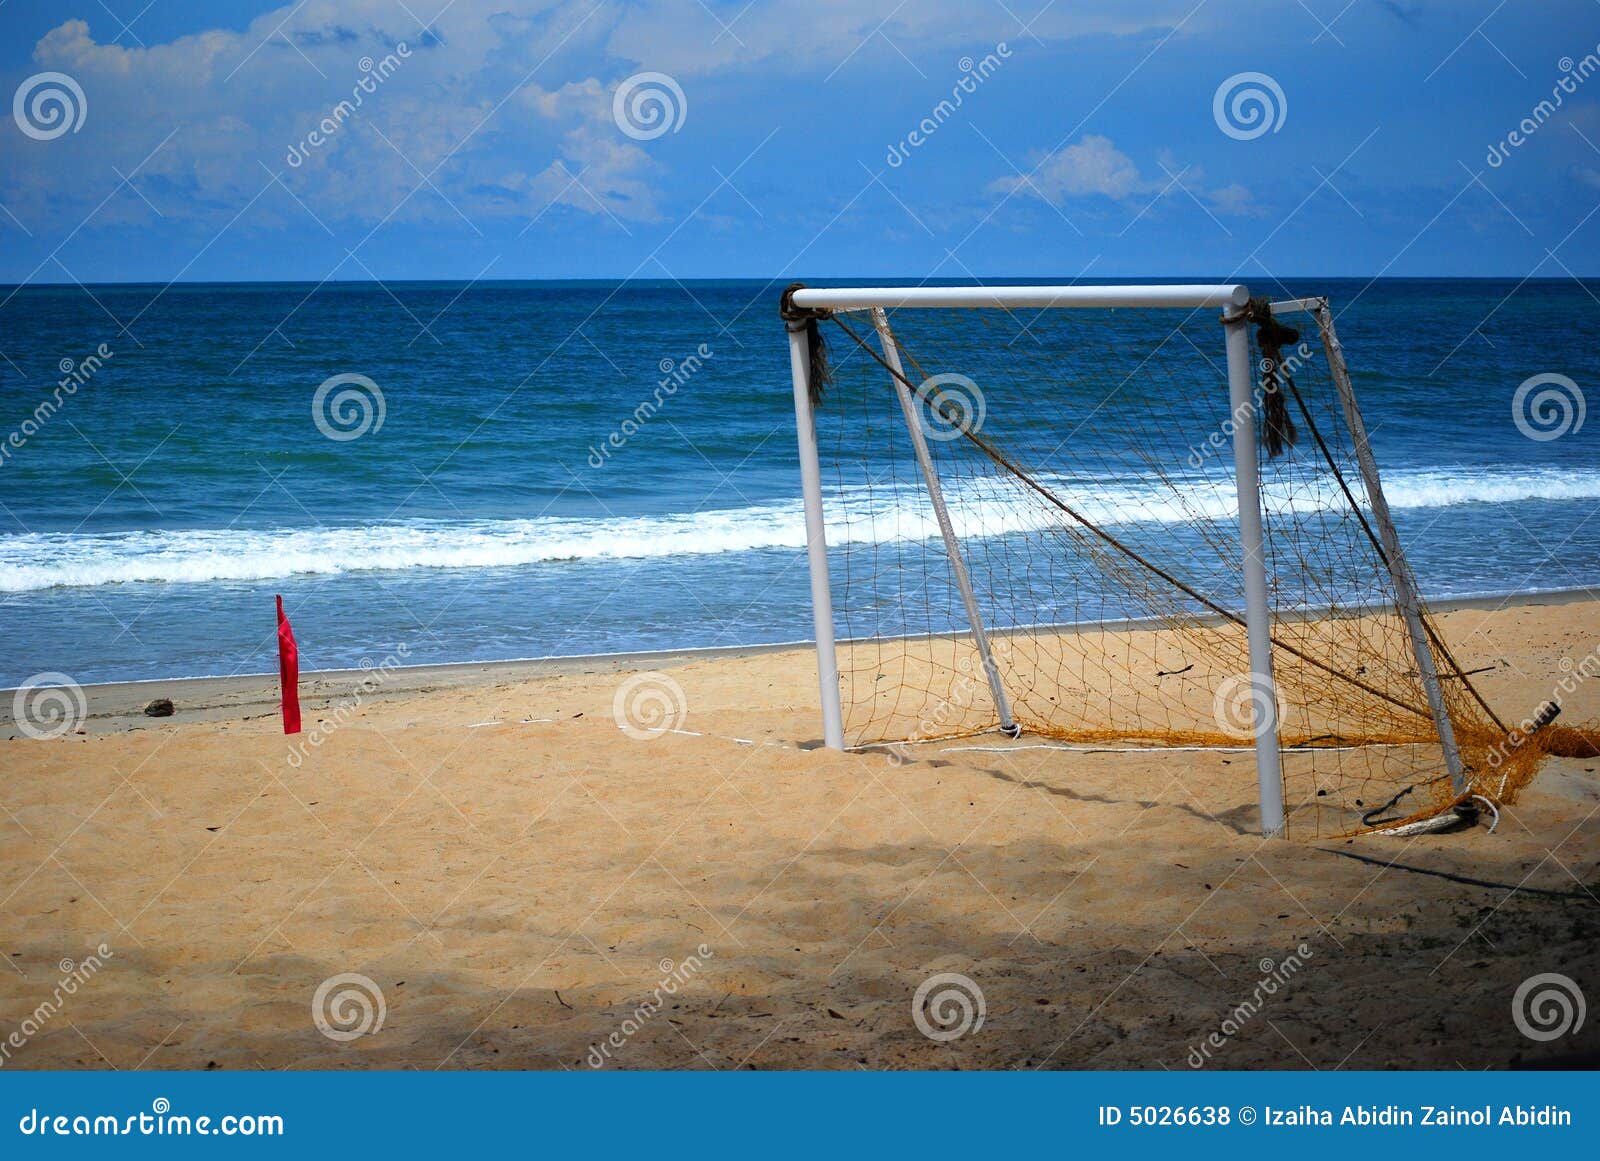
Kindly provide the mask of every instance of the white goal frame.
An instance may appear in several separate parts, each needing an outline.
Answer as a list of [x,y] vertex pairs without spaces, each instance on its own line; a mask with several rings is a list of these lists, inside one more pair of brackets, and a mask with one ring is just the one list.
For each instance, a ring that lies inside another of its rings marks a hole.
[[[1171,308],[1222,311],[1233,432],[1234,470],[1243,561],[1245,616],[1253,693],[1254,734],[1262,833],[1281,836],[1285,821],[1269,605],[1257,455],[1257,426],[1247,313],[1251,293],[1242,283],[1184,285],[891,287],[798,288],[788,298],[799,310],[868,311],[883,349],[884,364],[900,375],[899,351],[888,328],[885,311],[900,308],[1017,308],[1044,309]],[[1273,314],[1308,311],[1318,323],[1396,593],[1443,746],[1446,765],[1458,790],[1465,785],[1459,756],[1422,619],[1415,584],[1394,531],[1326,298],[1308,298],[1272,303]],[[788,328],[825,747],[842,750],[845,745],[818,447],[810,387],[810,354],[804,326]],[[1004,731],[1015,736],[1009,704],[990,653],[979,611],[906,384],[896,377],[894,383],[969,624]]]

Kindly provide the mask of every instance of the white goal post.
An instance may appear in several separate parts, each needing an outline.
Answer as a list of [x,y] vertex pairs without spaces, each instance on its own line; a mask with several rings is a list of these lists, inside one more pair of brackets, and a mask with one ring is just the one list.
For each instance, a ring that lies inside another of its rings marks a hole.
[[[824,745],[838,750],[846,747],[813,388],[807,312],[859,312],[880,346],[871,355],[885,370],[885,390],[896,391],[955,587],[959,590],[970,636],[982,665],[1001,729],[1014,737],[1017,732],[956,535],[912,404],[916,381],[907,377],[886,311],[927,308],[1017,310],[1166,308],[1221,312],[1232,433],[1233,475],[1242,563],[1243,617],[1252,683],[1259,686],[1250,698],[1262,831],[1270,836],[1283,833],[1285,816],[1276,684],[1273,673],[1273,613],[1269,595],[1258,462],[1257,385],[1249,332],[1251,295],[1244,284],[1182,285],[789,288],[785,302],[805,518]],[[1412,578],[1395,535],[1325,299],[1313,298],[1271,303],[1272,313],[1307,312],[1316,319],[1353,440],[1372,517],[1382,537],[1381,548],[1439,732],[1447,768],[1456,787],[1463,787],[1461,768]]]

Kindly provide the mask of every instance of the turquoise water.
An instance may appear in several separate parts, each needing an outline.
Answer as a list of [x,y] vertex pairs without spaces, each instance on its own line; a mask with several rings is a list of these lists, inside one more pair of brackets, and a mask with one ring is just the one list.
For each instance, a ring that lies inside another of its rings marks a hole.
[[[774,285],[735,281],[674,284],[536,283],[114,286],[5,289],[0,319],[0,624],[6,640],[0,687],[52,670],[86,681],[270,671],[274,666],[273,593],[285,594],[307,668],[354,666],[396,655],[417,663],[801,640],[810,630],[788,368]],[[1548,441],[1526,437],[1513,422],[1513,393],[1529,376],[1559,372],[1593,395],[1597,283],[1306,279],[1275,290],[1332,298],[1399,523],[1428,596],[1600,585],[1600,418]],[[366,377],[331,386],[319,415],[312,405],[320,384],[338,375]]]

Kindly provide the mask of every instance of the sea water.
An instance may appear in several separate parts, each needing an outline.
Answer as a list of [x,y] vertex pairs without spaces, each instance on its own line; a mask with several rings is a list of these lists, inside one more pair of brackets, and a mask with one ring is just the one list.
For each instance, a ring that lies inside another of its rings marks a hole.
[[[728,282],[137,285],[3,288],[0,299],[0,687],[49,671],[87,681],[265,672],[275,667],[273,594],[285,595],[307,669],[375,664],[403,647],[408,664],[802,640],[811,626],[790,382],[776,283]],[[1533,375],[1563,374],[1577,386],[1576,404],[1600,406],[1598,282],[1304,279],[1274,289],[1332,298],[1398,526],[1429,598],[1600,585],[1600,416],[1551,439],[1526,435],[1512,413],[1516,389]],[[1097,521],[1176,519],[1157,486],[1132,473],[1116,488],[1095,490]],[[882,492],[836,496],[838,506],[900,503]],[[932,523],[893,519],[899,535],[933,537]],[[1232,498],[1222,491],[1191,502],[1226,516]]]

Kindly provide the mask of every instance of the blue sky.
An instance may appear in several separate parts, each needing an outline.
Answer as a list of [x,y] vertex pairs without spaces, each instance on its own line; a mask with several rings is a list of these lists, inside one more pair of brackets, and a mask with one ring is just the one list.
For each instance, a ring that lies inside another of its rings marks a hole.
[[[164,0],[10,1],[0,7],[0,74],[14,113],[0,121],[0,282],[898,275],[908,277],[1235,275],[1600,275],[1600,73],[1574,79],[1600,56],[1600,3],[1437,3],[1418,0],[1195,1],[1074,4],[1037,0],[774,2],[517,3],[512,0],[307,0],[295,5]],[[70,77],[73,131],[28,118],[44,72]],[[669,126],[619,121],[617,90],[642,73],[661,74],[624,92],[662,94]],[[1265,94],[1265,106],[1245,98],[1238,121],[1227,98],[1243,88]],[[1534,126],[1519,145],[1505,144],[1526,118]]]

